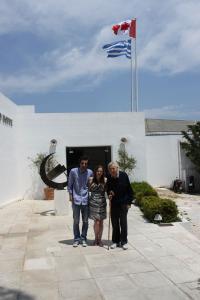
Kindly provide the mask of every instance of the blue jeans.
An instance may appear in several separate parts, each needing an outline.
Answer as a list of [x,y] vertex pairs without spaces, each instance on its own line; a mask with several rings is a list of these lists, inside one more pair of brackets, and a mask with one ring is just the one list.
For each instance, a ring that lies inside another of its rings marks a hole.
[[[74,220],[73,225],[74,239],[75,241],[86,240],[87,236],[88,224],[88,205],[78,205],[73,203],[72,205],[73,213],[73,218]],[[80,213],[81,211],[82,219],[82,232],[80,236],[80,233],[79,227],[80,219]]]

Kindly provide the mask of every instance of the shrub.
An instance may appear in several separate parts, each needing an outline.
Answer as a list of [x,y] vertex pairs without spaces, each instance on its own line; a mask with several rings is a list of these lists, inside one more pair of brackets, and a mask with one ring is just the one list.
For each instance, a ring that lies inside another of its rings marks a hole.
[[158,196],[157,192],[156,191],[151,185],[144,181],[142,182],[135,182],[131,183],[132,188],[135,194],[136,201],[135,203],[136,205],[141,206],[141,202],[143,197],[148,196]]
[[155,196],[150,196],[148,197],[143,197],[141,204],[144,215],[149,221],[154,222],[154,218],[156,214],[161,213],[161,199]]
[[177,206],[175,202],[169,199],[162,199],[158,197],[152,196],[150,197],[143,197],[141,203],[141,207],[143,211],[144,215],[149,221],[154,222],[154,218],[156,214],[160,214],[162,217],[162,222],[167,223],[173,222],[178,220],[178,211]]
[[176,204],[173,200],[167,199],[161,199],[161,214],[163,218],[163,222],[166,223],[173,222],[178,220],[178,209]]

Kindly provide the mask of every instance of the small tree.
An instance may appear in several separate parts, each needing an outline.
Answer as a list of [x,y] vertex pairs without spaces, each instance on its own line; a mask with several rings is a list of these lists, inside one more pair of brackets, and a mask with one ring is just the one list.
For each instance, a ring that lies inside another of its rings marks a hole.
[[119,166],[120,170],[121,170],[127,173],[128,174],[130,174],[133,169],[134,169],[136,165],[136,161],[134,157],[128,155],[127,150],[126,152],[125,145],[123,144],[121,144],[119,148],[118,153],[119,160],[117,162]]
[[200,122],[195,123],[197,124],[192,125],[188,125],[188,131],[182,131],[182,134],[186,141],[181,143],[181,147],[185,150],[186,154],[186,155],[193,163],[196,167],[197,170],[200,174]]
[[[33,166],[37,169],[37,170],[39,174],[40,168],[40,166],[45,157],[49,154],[45,153],[37,153],[35,157],[33,158],[28,157],[31,161]],[[56,163],[53,156],[52,158],[51,156],[51,158],[47,160],[45,167],[46,167],[46,171],[47,173],[52,169],[55,167]]]

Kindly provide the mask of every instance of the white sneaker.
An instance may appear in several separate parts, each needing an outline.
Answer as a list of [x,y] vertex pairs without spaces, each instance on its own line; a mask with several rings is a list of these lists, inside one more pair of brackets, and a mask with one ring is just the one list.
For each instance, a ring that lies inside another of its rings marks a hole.
[[78,247],[79,243],[79,241],[74,241],[73,246],[74,248]]
[[128,248],[128,244],[125,244],[122,246],[123,250],[127,250]]
[[110,248],[112,249],[116,249],[117,248],[117,244],[115,243],[113,243]]
[[87,243],[86,240],[82,240],[82,245],[83,247],[87,247]]

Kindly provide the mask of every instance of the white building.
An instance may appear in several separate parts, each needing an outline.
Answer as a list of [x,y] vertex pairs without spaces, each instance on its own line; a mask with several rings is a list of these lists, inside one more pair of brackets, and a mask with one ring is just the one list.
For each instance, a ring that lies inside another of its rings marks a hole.
[[160,120],[146,120],[143,113],[128,112],[123,113],[35,113],[34,106],[19,106],[0,93],[0,134],[2,143],[0,149],[0,182],[1,186],[0,195],[0,205],[19,199],[34,199],[41,198],[41,182],[38,175],[30,166],[31,162],[29,158],[34,158],[37,153],[48,152],[51,139],[56,139],[58,143],[57,145],[56,158],[59,163],[66,165],[67,159],[69,159],[66,154],[73,153],[74,147],[93,147],[93,150],[103,149],[107,151],[111,150],[111,159],[116,160],[119,146],[123,137],[127,138],[126,148],[129,154],[135,157],[137,161],[137,166],[131,179],[139,181],[145,180],[154,186],[170,186],[176,177],[180,177],[186,179],[189,173],[194,171],[180,150],[179,144],[181,137],[180,130],[186,129],[187,125],[195,122]]

